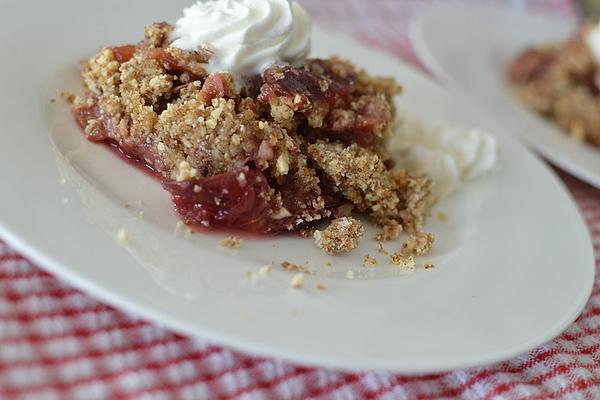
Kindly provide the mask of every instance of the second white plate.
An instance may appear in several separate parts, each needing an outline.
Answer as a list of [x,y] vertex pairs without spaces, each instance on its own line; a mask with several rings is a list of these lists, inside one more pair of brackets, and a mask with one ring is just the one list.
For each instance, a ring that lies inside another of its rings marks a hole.
[[576,24],[574,20],[553,18],[526,11],[513,11],[492,6],[439,5],[426,10],[411,26],[411,35],[418,55],[432,73],[446,85],[461,91],[466,91],[489,110],[494,117],[543,156],[565,170],[595,186],[600,188],[600,150],[589,145],[575,142],[551,122],[541,117],[524,107],[514,95],[506,81],[507,65],[525,48],[551,42],[564,40],[574,31]]

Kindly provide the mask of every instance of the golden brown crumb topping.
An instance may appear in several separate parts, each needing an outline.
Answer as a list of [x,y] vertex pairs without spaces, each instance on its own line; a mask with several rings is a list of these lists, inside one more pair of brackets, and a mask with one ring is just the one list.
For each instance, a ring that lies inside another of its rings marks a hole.
[[402,246],[401,253],[406,255],[419,256],[427,255],[431,250],[433,246],[434,242],[434,236],[430,233],[420,232],[416,232],[411,234],[408,239],[404,242]]
[[128,156],[150,167],[163,182],[184,222],[209,227],[227,227],[263,233],[289,230],[309,232],[316,225],[335,216],[342,218],[319,235],[318,244],[331,254],[352,250],[362,233],[362,226],[350,217],[353,210],[368,213],[382,229],[380,240],[394,240],[400,231],[419,232],[430,207],[428,179],[390,170],[384,142],[392,127],[394,112],[393,98],[401,89],[392,79],[372,77],[349,62],[337,58],[308,60],[305,66],[298,68],[274,65],[239,89],[228,72],[209,74],[204,67],[212,55],[208,50],[188,51],[169,47],[168,37],[173,27],[166,23],[156,23],[145,28],[145,39],[138,44],[104,48],[83,64],[82,74],[87,89],[84,95],[73,99],[74,114],[91,141],[114,143]]
[[390,260],[393,265],[397,266],[402,269],[410,271],[414,271],[416,264],[413,255],[406,255],[400,252],[390,254]]
[[286,261],[285,261],[281,263],[281,265],[284,271],[289,272],[300,272],[306,274],[310,274],[310,270],[302,266]]
[[316,245],[326,253],[333,256],[346,252],[349,252],[357,248],[364,232],[363,226],[361,222],[351,217],[344,217],[333,220],[325,230],[313,232]]
[[221,240],[219,243],[222,247],[233,249],[240,249],[243,243],[243,240],[237,237],[231,237],[231,236]]

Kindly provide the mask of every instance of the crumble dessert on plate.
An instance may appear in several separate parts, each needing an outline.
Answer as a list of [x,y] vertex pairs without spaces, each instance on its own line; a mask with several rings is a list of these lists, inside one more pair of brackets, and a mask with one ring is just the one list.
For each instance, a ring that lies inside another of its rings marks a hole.
[[561,43],[553,43],[527,49],[520,54],[511,64],[508,72],[509,80],[514,87],[518,96],[526,106],[549,119],[562,128],[573,138],[600,147],[600,77],[598,68],[600,64],[600,26],[585,23],[572,37]]
[[353,212],[365,214],[381,231],[376,240],[395,240],[401,231],[419,235],[434,200],[427,168],[412,172],[406,169],[396,169],[386,146],[395,125],[394,97],[402,91],[394,79],[372,76],[342,58],[310,59],[310,19],[300,5],[290,0],[212,0],[199,2],[184,10],[184,16],[174,25],[164,22],[147,25],[143,40],[136,44],[105,47],[82,64],[82,76],[86,86],[84,94],[72,99],[75,118],[90,141],[110,144],[128,158],[150,169],[171,194],[175,208],[185,223],[192,226],[220,229],[232,229],[263,234],[294,231],[311,233],[317,225],[333,221],[329,227],[314,233],[316,244],[330,255],[354,250],[363,234],[363,224],[352,217]]

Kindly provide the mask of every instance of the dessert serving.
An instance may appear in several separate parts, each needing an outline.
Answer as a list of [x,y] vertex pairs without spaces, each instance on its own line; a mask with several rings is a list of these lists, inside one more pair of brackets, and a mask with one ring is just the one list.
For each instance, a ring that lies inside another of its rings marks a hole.
[[[353,212],[364,213],[380,230],[377,240],[395,240],[401,231],[419,235],[433,201],[427,165],[413,162],[420,157],[413,153],[403,169],[396,169],[385,144],[396,126],[394,98],[402,89],[392,78],[373,77],[341,58],[308,59],[310,47],[310,19],[300,5],[290,0],[213,0],[200,2],[184,10],[184,15],[174,26],[164,22],[146,26],[144,39],[135,45],[105,47],[83,64],[82,73],[86,88],[84,95],[72,98],[75,118],[91,141],[110,144],[127,157],[149,168],[171,194],[176,209],[185,223],[192,226],[233,229],[262,234],[290,231],[309,232],[319,224],[333,222],[325,229],[314,233],[316,245],[331,255],[354,250],[363,234],[362,222],[351,217]],[[477,156],[480,145],[458,140],[453,150],[465,145]],[[408,142],[396,139],[405,154]],[[477,162],[456,151],[467,162]]]
[[550,44],[524,50],[511,64],[509,70],[509,79],[523,103],[531,109],[548,118],[562,128],[574,139],[584,141],[598,147],[600,143],[600,82],[598,72],[600,61],[600,27],[585,23],[572,37],[562,43]]
[[342,59],[308,59],[310,28],[307,15],[298,4],[286,0],[252,1],[218,1],[197,2],[174,27],[162,22],[146,27],[144,40],[137,44],[104,48],[82,66],[87,91],[73,102],[75,116],[91,141],[113,144],[126,155],[153,170],[173,197],[175,207],[186,224],[210,227],[226,227],[261,233],[302,230],[335,218],[349,215],[353,209],[370,215],[374,223],[390,232],[421,230],[429,205],[429,179],[390,168],[392,164],[383,142],[391,131],[394,114],[393,98],[401,89],[392,79],[372,77]]

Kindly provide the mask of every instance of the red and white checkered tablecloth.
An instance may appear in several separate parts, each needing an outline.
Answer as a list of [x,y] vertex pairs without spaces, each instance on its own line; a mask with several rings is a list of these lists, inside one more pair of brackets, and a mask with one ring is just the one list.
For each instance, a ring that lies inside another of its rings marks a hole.
[[[472,399],[545,399],[549,398],[600,399],[600,277],[596,282],[592,297],[581,317],[560,337],[548,344],[510,361],[489,367],[418,377],[408,377],[385,372],[346,373],[327,369],[306,368],[273,359],[253,357],[214,345],[201,338],[183,337],[134,318],[103,304],[49,275],[0,242],[0,399],[104,399],[111,398],[168,399],[205,399],[220,398],[261,399],[280,398],[347,399],[364,398],[397,399],[459,398]],[[406,21],[420,9],[437,0],[301,0],[317,21],[323,21],[329,28],[344,31],[371,45],[379,47],[418,65],[405,31]],[[600,258],[600,191],[563,174],[564,180],[577,202],[593,235],[596,254]],[[573,0],[489,0],[515,7],[533,7],[551,13],[573,15]]]

